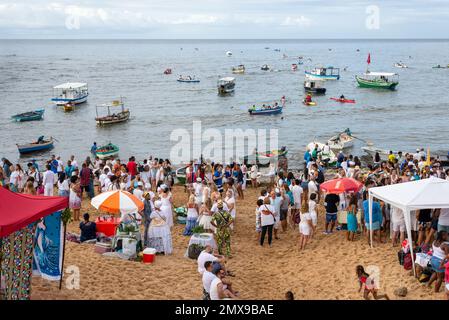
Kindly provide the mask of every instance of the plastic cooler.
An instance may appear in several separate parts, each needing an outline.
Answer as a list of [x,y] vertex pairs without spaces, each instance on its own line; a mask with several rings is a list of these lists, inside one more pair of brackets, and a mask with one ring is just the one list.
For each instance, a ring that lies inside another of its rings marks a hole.
[[152,248],[146,248],[143,252],[143,262],[146,263],[153,263],[155,258],[156,253],[156,249]]
[[116,231],[117,226],[120,224],[120,219],[116,218],[115,218],[105,221],[99,218],[97,218],[95,222],[96,224],[96,232],[99,233],[103,233],[105,236],[110,237],[114,236]]

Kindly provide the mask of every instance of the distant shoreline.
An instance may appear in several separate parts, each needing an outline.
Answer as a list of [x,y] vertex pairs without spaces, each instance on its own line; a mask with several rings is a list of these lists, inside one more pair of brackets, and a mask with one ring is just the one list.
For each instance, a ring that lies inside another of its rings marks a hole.
[[404,42],[414,41],[417,42],[445,42],[449,41],[449,38],[309,38],[290,38],[274,39],[252,38],[242,38],[235,39],[227,38],[219,39],[209,38],[187,39],[141,38],[63,38],[57,38],[59,37],[51,38],[14,38],[0,38],[0,41],[61,41],[73,40],[80,41],[142,41],[159,42],[157,41],[166,42],[190,42],[194,41],[201,42],[209,42],[213,41],[220,42],[241,42],[245,41],[260,42],[280,42],[278,43],[295,41],[302,42],[357,42],[380,42],[378,41],[393,42],[397,41]]

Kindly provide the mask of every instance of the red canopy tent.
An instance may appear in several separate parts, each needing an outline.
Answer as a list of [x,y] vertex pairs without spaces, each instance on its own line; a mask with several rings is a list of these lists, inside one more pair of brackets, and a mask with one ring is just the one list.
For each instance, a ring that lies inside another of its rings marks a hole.
[[0,238],[4,237],[36,221],[41,218],[68,207],[68,197],[62,197],[37,196],[14,193],[0,186]]

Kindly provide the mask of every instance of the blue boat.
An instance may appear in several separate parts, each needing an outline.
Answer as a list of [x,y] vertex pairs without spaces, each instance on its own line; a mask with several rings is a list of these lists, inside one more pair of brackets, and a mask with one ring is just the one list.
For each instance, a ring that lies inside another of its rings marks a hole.
[[53,148],[53,139],[51,136],[49,140],[44,140],[44,136],[40,136],[37,141],[34,142],[21,145],[17,144],[18,150],[20,154],[30,153],[35,152],[49,150]]
[[282,111],[283,107],[281,106],[273,108],[257,109],[251,109],[253,108],[248,109],[249,114],[252,115],[273,115],[282,113]]
[[30,121],[37,120],[41,120],[43,117],[45,110],[43,109],[38,109],[38,110],[17,114],[11,117],[14,120],[18,122]]

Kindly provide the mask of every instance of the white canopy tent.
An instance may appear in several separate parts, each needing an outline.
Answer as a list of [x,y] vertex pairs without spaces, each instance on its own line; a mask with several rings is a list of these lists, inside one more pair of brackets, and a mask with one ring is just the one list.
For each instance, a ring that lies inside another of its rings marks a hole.
[[428,209],[449,208],[449,181],[440,178],[430,177],[432,178],[409,182],[378,187],[369,188],[369,212],[370,234],[371,247],[373,242],[372,219],[372,205],[374,197],[392,205],[400,209],[404,212],[408,240],[409,240],[414,273],[415,272],[413,252],[411,232],[411,210]]

